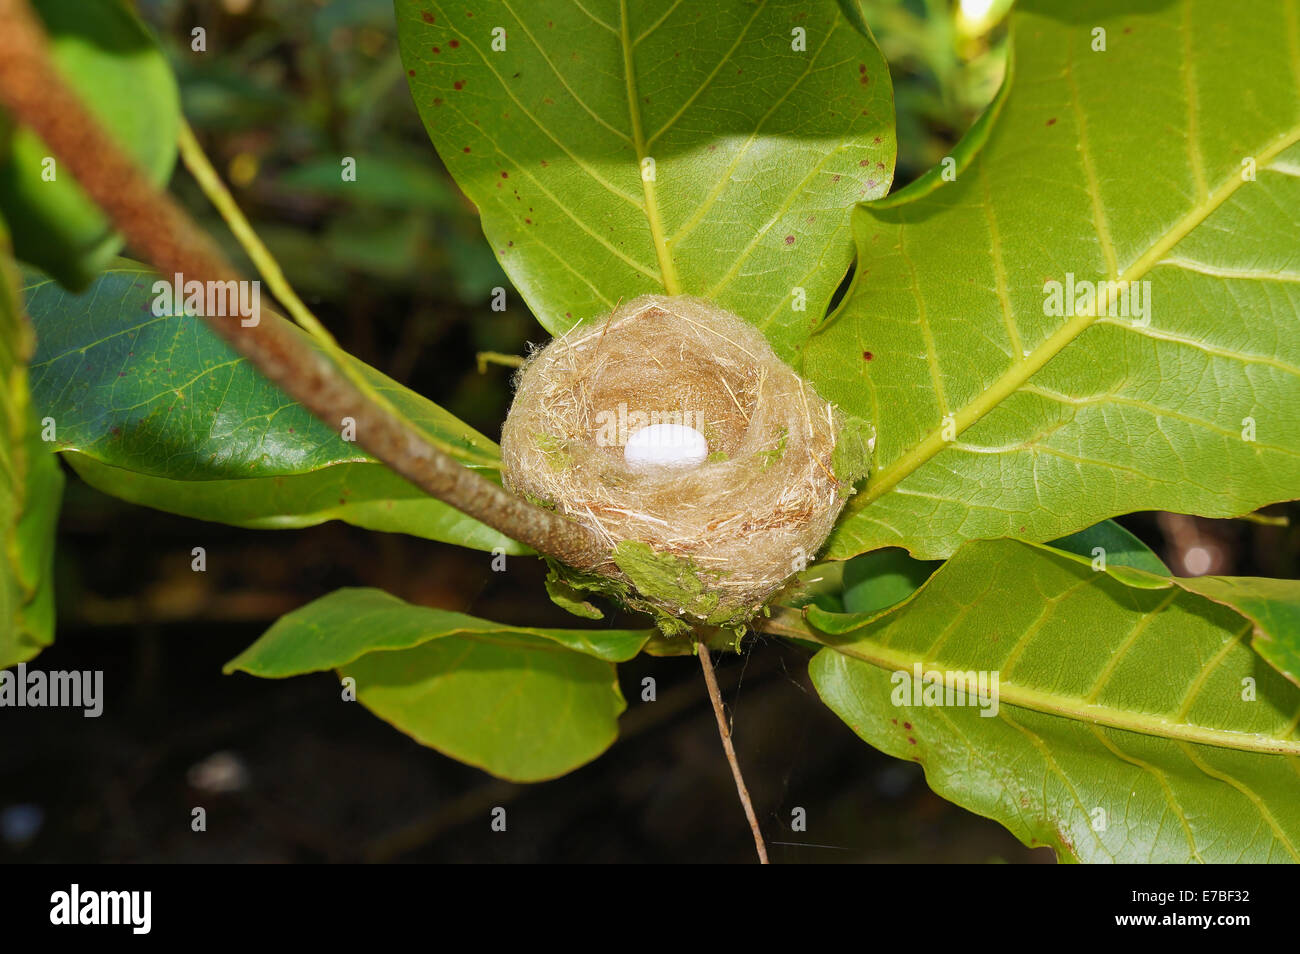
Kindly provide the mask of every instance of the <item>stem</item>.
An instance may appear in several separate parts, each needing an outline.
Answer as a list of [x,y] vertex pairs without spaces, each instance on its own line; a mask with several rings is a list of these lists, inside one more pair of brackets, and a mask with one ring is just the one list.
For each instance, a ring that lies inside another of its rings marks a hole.
[[502,353],[493,351],[480,351],[476,355],[478,374],[485,374],[489,364],[504,366],[514,368],[521,368],[526,361],[522,356]]
[[357,364],[295,292],[274,256],[262,241],[238,205],[204,152],[187,121],[182,116],[177,145],[183,162],[206,196],[219,213],[273,294],[301,327],[314,337],[330,356],[337,367],[360,392],[382,410],[399,421],[406,419],[366,378]]
[[1264,526],[1284,527],[1288,527],[1290,524],[1288,516],[1284,514],[1280,515],[1268,515],[1258,512],[1241,515],[1238,519]]
[[[365,395],[328,355],[304,346],[301,334],[288,322],[274,318],[246,328],[237,320],[207,317],[210,327],[272,382],[333,428],[346,416],[354,420],[358,444],[420,489],[540,552],[582,569],[592,569],[606,561],[606,550],[595,535],[578,524],[531,505],[470,470],[430,442],[418,428]],[[239,273],[171,197],[157,190],[83,106],[52,65],[44,32],[25,0],[0,0],[0,103],[41,138],[141,255],[163,275],[179,274],[196,281],[240,281]]]
[[224,220],[265,281],[269,290],[297,323],[323,343],[336,348],[337,342],[294,291],[274,256],[261,240],[204,152],[187,121],[182,117],[178,143],[180,158],[205,195]]
[[722,700],[708,648],[702,641],[697,646],[698,654],[719,730],[723,747],[732,772],[738,795],[750,825],[760,863],[768,865],[769,859],[754,808],[733,747],[730,730],[724,713]]

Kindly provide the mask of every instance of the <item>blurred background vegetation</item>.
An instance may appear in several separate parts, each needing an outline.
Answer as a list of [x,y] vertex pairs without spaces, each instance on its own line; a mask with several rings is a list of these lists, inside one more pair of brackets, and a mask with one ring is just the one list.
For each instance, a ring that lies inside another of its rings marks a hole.
[[[750,861],[752,848],[694,660],[639,659],[621,668],[628,708],[621,738],[605,757],[561,780],[524,788],[501,782],[419,746],[356,705],[340,705],[337,680],[329,673],[278,683],[220,674],[220,665],[255,639],[280,614],[342,585],[375,585],[408,599],[510,622],[569,626],[573,620],[546,600],[537,561],[513,559],[508,574],[492,574],[488,555],[332,524],[301,531],[245,531],[133,508],[95,492],[71,477],[60,529],[58,641],[39,661],[42,669],[104,669],[108,698],[104,717],[87,721],[77,712],[10,712],[0,772],[0,859],[38,861],[316,861]],[[510,285],[479,231],[476,212],[444,171],[418,119],[398,57],[391,0],[138,0],[138,10],[159,36],[179,78],[186,115],[219,171],[303,298],[350,351],[496,438],[510,398],[508,368],[475,366],[480,350],[519,354],[546,337],[514,293],[504,314],[487,310],[492,287]],[[734,716],[738,749],[776,861],[1051,861],[1047,850],[1028,851],[996,824],[956,808],[928,791],[918,765],[892,760],[866,747],[816,699],[807,682],[804,652],[774,641],[750,639],[743,654],[720,659],[720,680]],[[896,189],[939,162],[990,101],[1003,78],[1008,0],[866,0],[864,7],[893,74],[900,139]],[[1296,576],[1297,531],[1282,526],[1138,514],[1123,521],[1179,571]],[[251,267],[187,173],[178,166],[172,189],[236,260]],[[509,805],[509,833],[489,832],[489,810]],[[340,157],[358,158],[358,182],[340,182]],[[658,702],[639,703],[641,678],[658,679]],[[208,833],[190,832],[190,810],[207,807]],[[190,549],[207,547],[208,573],[190,571]],[[793,807],[807,809],[807,833],[788,831]],[[206,53],[190,49],[193,28],[206,30]]]

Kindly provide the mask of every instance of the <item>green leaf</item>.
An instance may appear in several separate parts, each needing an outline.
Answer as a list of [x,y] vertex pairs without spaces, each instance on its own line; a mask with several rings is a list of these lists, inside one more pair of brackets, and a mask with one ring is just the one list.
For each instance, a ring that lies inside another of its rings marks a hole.
[[[854,216],[860,263],[851,293],[803,350],[803,371],[823,396],[877,425],[876,467],[865,489],[851,501],[830,546],[838,559],[890,544],[923,558],[945,558],[965,539],[1013,535],[1050,541],[1110,516],[1148,508],[1229,517],[1296,496],[1300,481],[1300,271],[1300,86],[1296,71],[1300,11],[1294,3],[1260,2],[1247,17],[1226,18],[1210,0],[1141,5],[1105,0],[1078,16],[1059,4],[1030,0],[1012,17],[1014,67],[1000,112],[964,170],[907,201],[866,205]],[[1113,290],[1058,317],[1050,313],[1047,282],[1068,283],[1119,280],[1142,292],[1141,302]],[[1106,52],[1092,50],[1097,28],[1106,30]]]
[[[937,561],[919,561],[898,548],[882,548],[839,563],[821,564],[814,575],[818,578],[831,576],[833,567],[842,567],[837,585],[833,582],[815,599],[800,589],[793,590],[794,599],[780,599],[783,605],[798,607],[814,601],[823,610],[868,616],[901,602],[925,582],[941,564]],[[1099,547],[1105,551],[1106,565],[1131,567],[1168,577],[1169,571],[1154,553],[1135,536],[1115,522],[1108,520],[1065,538],[1051,542],[1051,546],[1095,560],[1094,550]],[[832,593],[837,599],[827,599]]]
[[10,617],[12,628],[8,635],[0,634],[0,667],[31,658],[43,647],[52,644],[55,634],[54,563],[57,525],[63,493],[64,477],[56,458],[40,437],[36,422],[32,418],[27,438],[25,486],[21,501],[13,500],[9,506],[20,503],[21,507],[17,523],[8,534],[8,557],[12,583],[17,583],[22,604],[10,603],[18,611]]
[[843,15],[854,27],[867,36],[872,36],[871,31],[866,19],[862,4],[864,0],[837,0]]
[[[40,336],[32,366],[33,397],[40,414],[56,420],[57,446],[88,483],[123,499],[182,515],[251,527],[293,529],[335,519],[376,530],[402,533],[489,550],[524,553],[523,547],[410,485],[270,384],[197,317],[153,314],[155,273],[135,263],[119,259],[84,295],[76,296],[33,274],[26,284],[27,307]],[[495,480],[500,456],[495,444],[434,404],[357,361],[375,388],[440,446],[468,466]],[[284,320],[264,313],[262,321]],[[304,332],[303,344],[315,347]]]
[[626,709],[613,664],[559,647],[547,640],[510,633],[447,637],[405,651],[368,654],[339,671],[342,676],[356,679],[357,698],[372,712],[425,745],[505,779],[528,783],[558,777],[601,755],[617,737],[617,717]]
[[371,711],[424,744],[504,778],[527,782],[558,776],[596,757],[615,740],[618,716],[625,707],[612,663],[636,656],[651,635],[651,631],[544,629],[508,626],[449,611],[412,605],[376,589],[343,589],[281,617],[262,638],[224,668],[275,678],[332,668],[356,680],[357,698]]
[[872,202],[873,207],[880,208],[905,204],[943,187],[955,175],[960,175],[983,147],[1000,114],[1009,90],[1013,86],[1014,58],[1007,56],[1002,82],[992,100],[955,146],[948,153],[944,160],[951,159],[951,163],[942,161],[902,188]]
[[[1012,539],[967,543],[909,599],[891,612],[871,618],[807,610],[827,646],[812,661],[813,680],[823,699],[865,740],[891,755],[922,763],[930,786],[945,798],[1002,823],[1027,845],[1051,845],[1065,859],[1086,861],[1207,862],[1300,860],[1300,801],[1295,798],[1300,691],[1267,666],[1243,641],[1256,623],[1192,590],[1199,581],[1175,581],[1129,568],[1097,573],[1084,558]],[[961,674],[997,674],[996,713],[989,706],[940,704],[921,695],[905,698],[917,665],[928,679],[954,688]]]
[[1300,581],[1253,578],[1199,577],[1177,580],[1180,586],[1236,610],[1253,624],[1252,646],[1263,658],[1294,683],[1300,686]]
[[580,630],[515,627],[441,609],[412,605],[378,589],[345,587],[283,616],[256,642],[223,668],[228,673],[238,670],[266,678],[280,678],[344,666],[371,652],[407,649],[456,634],[511,634],[549,640],[564,648],[610,662],[623,662],[636,656],[653,631],[597,629]]
[[1104,556],[1105,566],[1126,566],[1162,576],[1171,576],[1170,571],[1154,552],[1133,534],[1114,521],[1107,520],[1063,538],[1051,542],[1051,546],[1091,559],[1096,559]]
[[[175,162],[180,119],[178,92],[170,68],[148,32],[120,0],[34,0],[33,5],[50,35],[52,57],[59,72],[102,125],[158,186],[166,185]],[[0,149],[0,214],[14,225],[13,248],[18,257],[45,270],[69,288],[82,289],[114,258],[123,241],[61,163],[48,167],[49,148],[27,128],[17,128],[6,149]]]
[[18,294],[18,276],[8,256],[8,235],[0,219],[0,669],[30,659],[54,639],[54,611],[52,569],[56,525],[64,478],[49,447],[41,440],[40,427],[32,413],[25,362],[34,344],[29,324],[21,311]]
[[552,564],[545,581],[545,589],[552,602],[574,615],[593,620],[604,618],[604,612],[584,597],[583,593],[562,577],[558,567]]
[[[848,212],[854,202],[885,194],[891,181],[895,151],[891,89],[887,69],[872,40],[844,17],[833,0],[796,4],[764,0],[727,0],[685,4],[671,0],[531,0],[396,0],[399,40],[412,94],[443,162],[481,212],[484,231],[511,279],[547,330],[556,333],[646,291],[710,298],[761,327],[782,355],[790,355],[822,314],[852,260]],[[493,50],[495,27],[504,28],[506,49]]]
[[916,560],[898,548],[886,548],[856,557],[844,564],[842,600],[844,611],[855,614],[873,614],[899,602],[911,595],[932,574],[939,564]]

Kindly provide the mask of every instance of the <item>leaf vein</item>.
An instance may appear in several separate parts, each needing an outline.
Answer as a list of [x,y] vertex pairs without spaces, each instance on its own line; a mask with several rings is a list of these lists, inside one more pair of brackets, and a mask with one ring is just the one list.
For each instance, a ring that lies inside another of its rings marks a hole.
[[[750,28],[767,5],[768,0],[759,0],[749,19],[738,33],[734,42],[707,77],[692,93],[683,104],[666,122],[659,130],[650,136],[646,142],[647,149],[675,124],[676,122],[709,86],[743,41]],[[626,36],[626,0],[620,0],[624,10],[625,30]]]

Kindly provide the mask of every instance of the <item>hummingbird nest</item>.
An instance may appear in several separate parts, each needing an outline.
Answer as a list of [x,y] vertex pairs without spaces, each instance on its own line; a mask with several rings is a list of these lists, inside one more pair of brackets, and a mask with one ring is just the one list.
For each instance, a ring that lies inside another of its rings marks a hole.
[[669,632],[686,629],[672,618],[713,625],[741,626],[820,550],[856,481],[865,476],[874,440],[869,426],[838,411],[776,355],[760,331],[729,312],[696,297],[646,295],[626,303],[607,316],[576,327],[534,353],[516,377],[516,395],[502,431],[504,484],[513,492],[582,524],[608,543],[611,558],[593,574],[566,574],[564,586],[629,596],[629,606],[654,610]]

